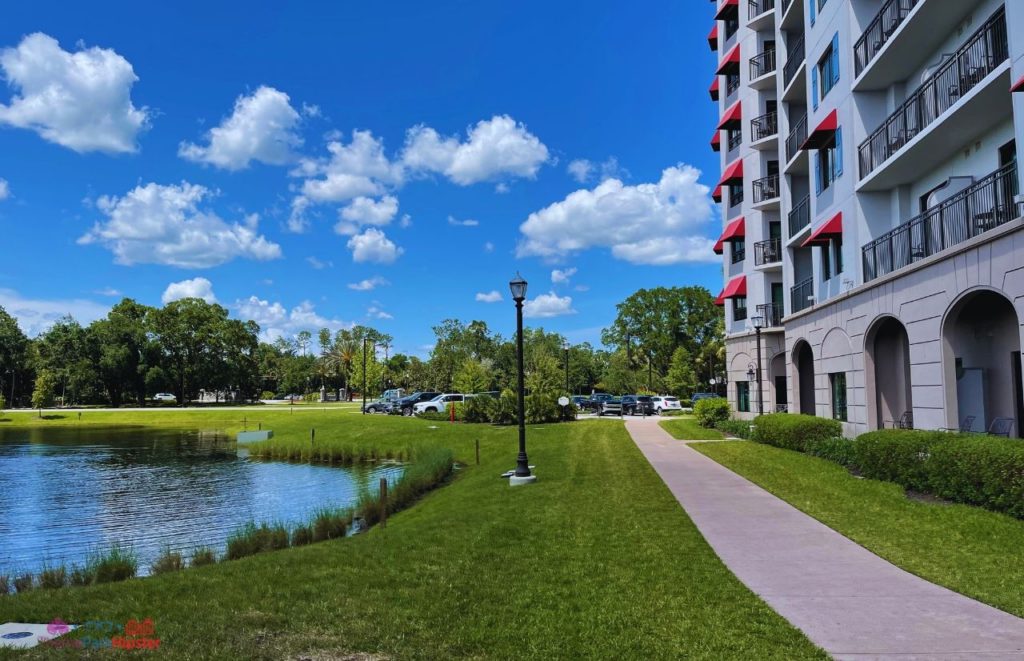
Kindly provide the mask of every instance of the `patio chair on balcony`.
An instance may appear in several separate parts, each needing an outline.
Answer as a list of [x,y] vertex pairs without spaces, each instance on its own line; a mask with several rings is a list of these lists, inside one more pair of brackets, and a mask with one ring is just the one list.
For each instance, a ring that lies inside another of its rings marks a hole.
[[1002,436],[1008,438],[1013,429],[1015,422],[1014,418],[1000,417],[993,420],[987,432],[988,435],[997,436]]
[[943,428],[939,431],[967,433],[971,432],[976,418],[973,414],[965,417],[961,422],[959,428]]
[[885,425],[893,429],[913,429],[913,415],[912,411],[905,411],[899,418],[898,420],[892,421],[886,421]]

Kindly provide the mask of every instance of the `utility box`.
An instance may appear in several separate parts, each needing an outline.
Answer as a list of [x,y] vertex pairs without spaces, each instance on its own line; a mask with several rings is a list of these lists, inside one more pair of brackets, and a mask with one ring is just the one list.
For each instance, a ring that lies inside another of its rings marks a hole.
[[249,431],[239,432],[236,439],[238,443],[265,441],[273,438],[273,431],[267,430],[262,430],[260,431]]

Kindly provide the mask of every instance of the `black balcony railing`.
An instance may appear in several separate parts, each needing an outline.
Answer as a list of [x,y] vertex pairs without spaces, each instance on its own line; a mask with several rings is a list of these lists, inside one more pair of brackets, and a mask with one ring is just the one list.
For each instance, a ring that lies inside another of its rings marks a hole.
[[782,325],[781,321],[784,313],[782,306],[777,304],[766,304],[757,306],[758,315],[762,317],[766,328],[778,327]]
[[749,11],[748,18],[752,19],[774,9],[775,7],[775,0],[749,0]]
[[750,59],[750,79],[755,80],[776,70],[776,51],[772,48],[761,53]]
[[813,304],[813,277],[802,281],[791,288],[791,309],[794,314],[803,310],[809,307]]
[[754,244],[755,252],[755,265],[760,266],[774,263],[781,262],[782,258],[782,252],[781,239],[775,238],[764,241],[758,242]]
[[865,177],[880,166],[947,111],[1009,57],[1005,11],[1001,7],[987,22],[892,114],[881,125],[859,148],[860,176]]
[[809,204],[810,200],[809,195],[795,205],[789,214],[789,237],[796,236],[799,232],[810,224],[810,213]]
[[788,88],[790,84],[798,72],[801,65],[806,58],[804,35],[801,34],[794,42],[792,42],[787,50],[787,60],[783,69],[784,88]]
[[751,120],[751,133],[753,141],[758,141],[778,134],[778,130],[777,111],[772,111]]
[[732,151],[738,148],[742,143],[742,131],[740,130],[728,131],[727,142],[729,151]]
[[731,262],[734,264],[739,263],[745,260],[745,242],[732,242],[730,251],[731,253]]
[[728,75],[727,78],[727,96],[730,96],[736,92],[740,86],[740,80],[741,80],[739,75]]
[[1012,162],[941,203],[864,246],[862,250],[865,282],[907,266],[1004,224],[1022,215],[1024,206],[1013,201],[1019,190],[1016,164]]
[[787,161],[791,161],[799,152],[801,147],[808,138],[808,121],[806,112],[796,123],[792,125],[792,129],[786,141],[786,149]]
[[774,174],[752,182],[753,198],[754,205],[765,202],[779,197],[779,174]]
[[856,75],[859,76],[871,61],[884,46],[920,0],[888,0],[865,30],[854,46],[855,64]]

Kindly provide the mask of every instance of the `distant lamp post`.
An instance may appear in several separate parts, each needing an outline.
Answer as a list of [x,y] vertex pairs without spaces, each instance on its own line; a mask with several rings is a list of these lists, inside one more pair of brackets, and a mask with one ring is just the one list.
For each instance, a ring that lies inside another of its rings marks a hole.
[[517,348],[518,408],[519,447],[515,472],[510,479],[510,485],[514,486],[528,484],[536,481],[536,476],[531,474],[526,448],[525,405],[523,330],[523,304],[526,298],[527,288],[527,282],[518,274],[509,284],[512,297],[516,305],[517,329],[517,335],[516,344]]
[[567,394],[571,394],[570,384],[569,369],[570,345],[567,340],[563,342],[563,346],[565,361],[565,374],[566,390]]
[[761,333],[765,320],[764,316],[758,315],[751,317],[751,322],[755,330],[756,354],[757,361],[756,366],[757,395],[758,401],[758,415],[764,415],[763,402],[762,373],[761,342]]
[[366,415],[367,393],[367,364],[368,344],[372,344],[375,350],[376,346],[376,342],[371,342],[368,337],[363,337],[363,347],[362,394],[362,414]]

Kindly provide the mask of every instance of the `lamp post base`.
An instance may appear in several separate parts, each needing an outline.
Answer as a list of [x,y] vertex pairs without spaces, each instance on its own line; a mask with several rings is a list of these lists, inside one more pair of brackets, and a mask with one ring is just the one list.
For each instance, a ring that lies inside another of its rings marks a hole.
[[535,483],[537,479],[537,475],[531,475],[522,477],[518,477],[513,475],[509,478],[509,482],[510,486],[520,486],[527,485]]

